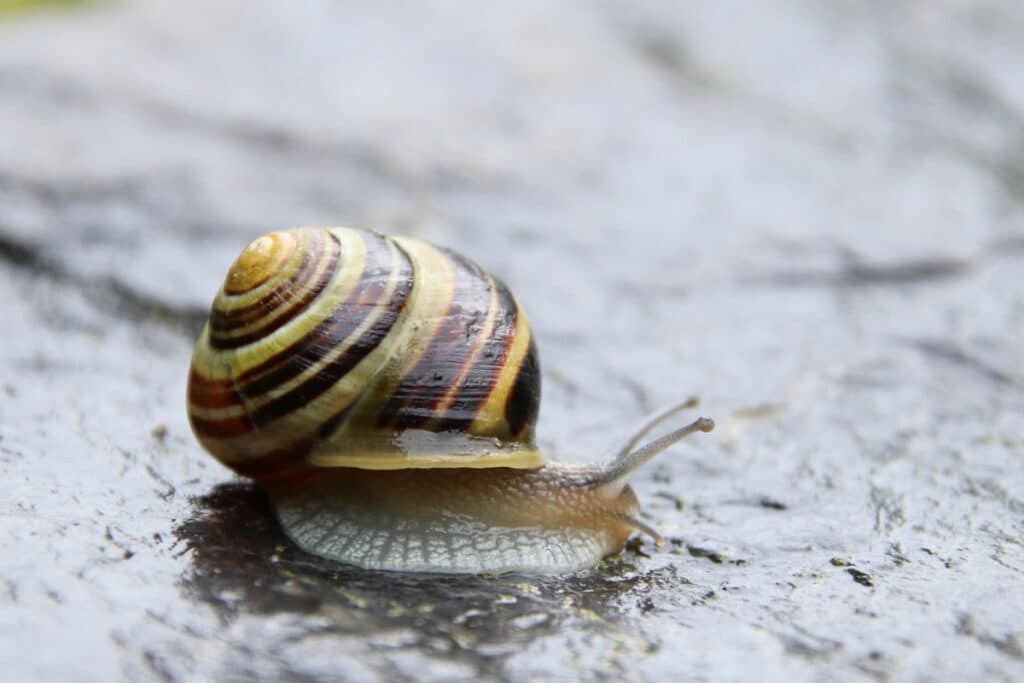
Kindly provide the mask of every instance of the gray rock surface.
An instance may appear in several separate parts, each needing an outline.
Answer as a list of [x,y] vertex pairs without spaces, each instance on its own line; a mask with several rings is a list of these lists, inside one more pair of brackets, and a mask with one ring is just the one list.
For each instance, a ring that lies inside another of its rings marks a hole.
[[[0,19],[0,474],[0,667],[6,680],[679,680],[1023,680],[1024,671],[1024,6],[1015,2],[668,2],[360,3],[201,2],[97,3]],[[649,464],[633,482],[651,522],[672,540],[662,549],[643,539],[594,572],[568,577],[424,577],[372,574],[319,561],[293,549],[278,531],[262,494],[209,459],[191,437],[182,406],[191,343],[228,263],[253,235],[294,224],[355,224],[454,245],[508,281],[531,316],[544,363],[541,444],[560,459],[599,460],[644,414],[696,392],[720,427]]]

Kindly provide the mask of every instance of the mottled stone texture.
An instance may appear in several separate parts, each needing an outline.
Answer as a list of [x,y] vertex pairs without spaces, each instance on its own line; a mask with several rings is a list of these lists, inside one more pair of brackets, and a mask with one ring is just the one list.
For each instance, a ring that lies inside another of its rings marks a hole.
[[[978,0],[695,2],[350,3],[219,0],[207,2],[101,2],[0,18],[0,477],[0,666],[4,680],[622,680],[1023,680],[1024,657],[1024,4]],[[532,318],[545,368],[540,443],[562,459],[599,460],[647,412],[697,392],[720,427],[648,465],[633,481],[651,522],[672,540],[661,549],[644,539],[594,572],[566,578],[392,576],[357,571],[316,560],[292,548],[278,531],[262,494],[206,457],[188,431],[182,397],[192,340],[227,265],[251,236],[294,224],[351,224],[456,245],[509,282]]]

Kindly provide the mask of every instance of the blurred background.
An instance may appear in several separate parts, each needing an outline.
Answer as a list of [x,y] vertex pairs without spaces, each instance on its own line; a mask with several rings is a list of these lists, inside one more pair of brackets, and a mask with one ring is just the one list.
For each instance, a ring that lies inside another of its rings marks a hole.
[[[729,679],[937,679],[1010,680],[1024,678],[1021,583],[1024,572],[1024,416],[1024,5],[1006,1],[522,2],[482,6],[448,2],[44,2],[0,0],[0,299],[4,323],[0,466],[7,491],[0,499],[0,660],[16,679],[333,680]],[[636,477],[649,521],[673,540],[665,549],[641,540],[610,566],[570,579],[502,578],[460,580],[378,577],[317,562],[288,546],[256,489],[236,481],[197,447],[184,417],[184,382],[192,344],[227,267],[247,241],[269,229],[317,224],[367,227],[453,246],[507,281],[531,317],[543,364],[542,446],[560,459],[599,461],[643,415],[695,393],[720,426],[710,437],[679,446]],[[41,658],[39,642],[59,644],[59,652]]]

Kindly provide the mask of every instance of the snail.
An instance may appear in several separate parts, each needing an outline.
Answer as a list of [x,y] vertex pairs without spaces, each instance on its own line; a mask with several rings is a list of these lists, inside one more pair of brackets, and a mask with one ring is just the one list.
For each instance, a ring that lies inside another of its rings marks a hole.
[[625,480],[651,457],[695,431],[710,431],[715,423],[703,417],[643,446],[637,445],[652,429],[696,400],[671,407],[645,424],[605,467],[545,462],[533,439],[541,394],[538,353],[524,312],[505,285],[473,262],[451,250],[414,239],[349,228],[308,227],[270,233],[248,244],[230,268],[194,349],[186,396],[190,423],[201,445],[223,464],[267,489],[283,531],[302,551],[368,569],[458,573],[568,573],[596,565],[602,558],[619,552],[633,531],[645,532],[661,544],[662,536],[638,518],[638,500]]

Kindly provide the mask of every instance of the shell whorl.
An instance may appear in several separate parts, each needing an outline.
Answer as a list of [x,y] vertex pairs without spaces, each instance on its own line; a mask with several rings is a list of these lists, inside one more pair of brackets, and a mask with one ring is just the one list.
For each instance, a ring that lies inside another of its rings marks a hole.
[[542,460],[532,441],[540,391],[539,364],[526,317],[505,285],[475,264],[454,252],[414,239],[390,237],[350,228],[300,228],[261,236],[244,249],[229,271],[194,351],[188,389],[189,418],[200,442],[221,461],[248,477],[276,476],[300,463],[317,466],[398,469],[417,467],[538,467]]

